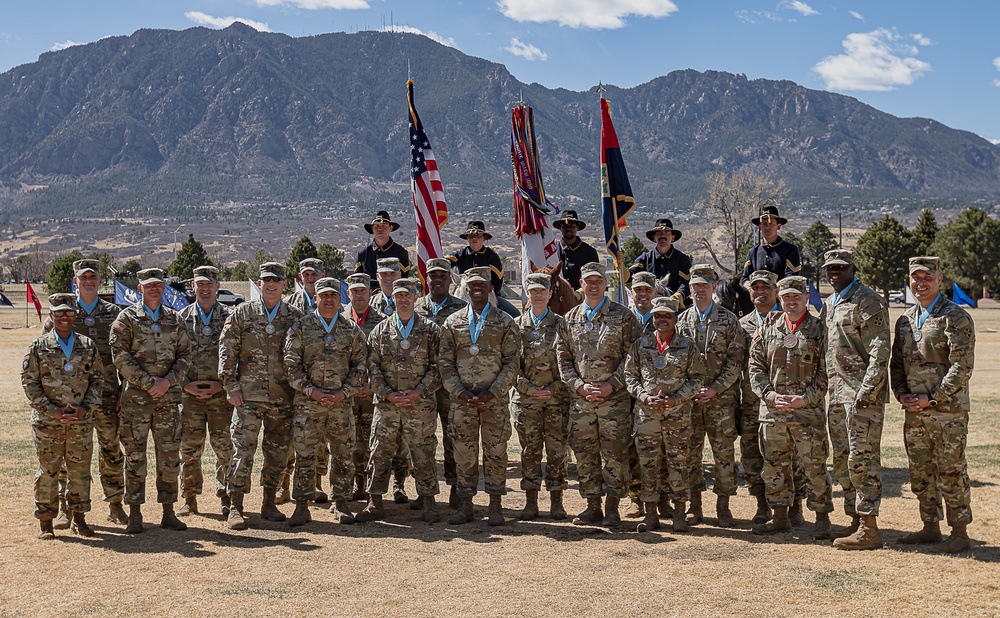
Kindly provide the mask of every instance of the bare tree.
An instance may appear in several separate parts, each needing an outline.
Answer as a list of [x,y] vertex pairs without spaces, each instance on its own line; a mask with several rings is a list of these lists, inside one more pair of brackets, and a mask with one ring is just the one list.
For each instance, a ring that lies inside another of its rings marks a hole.
[[776,183],[768,176],[746,171],[732,173],[714,172],[707,175],[708,197],[695,203],[695,207],[704,210],[707,216],[721,233],[723,240],[721,244],[706,237],[699,239],[700,245],[709,252],[718,267],[730,275],[738,272],[748,247],[752,245],[755,228],[751,221],[763,207],[776,204],[790,194],[782,179]]

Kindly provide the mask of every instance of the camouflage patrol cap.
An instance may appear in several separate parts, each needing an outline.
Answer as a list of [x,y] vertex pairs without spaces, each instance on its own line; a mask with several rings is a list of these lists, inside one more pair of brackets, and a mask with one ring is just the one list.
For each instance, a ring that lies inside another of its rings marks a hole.
[[339,279],[331,277],[324,277],[319,279],[315,283],[315,294],[317,296],[326,291],[335,291],[339,294],[341,286],[341,283]]
[[672,313],[676,314],[678,311],[679,303],[677,298],[671,297],[658,297],[653,299],[651,313]]
[[402,271],[402,266],[400,260],[397,258],[382,258],[376,260],[377,268],[377,272],[381,273],[384,272],[389,272]]
[[371,277],[366,273],[356,273],[349,275],[346,279],[348,286],[348,290],[360,288],[369,289],[371,284]]
[[392,295],[394,296],[399,293],[409,293],[414,296],[418,296],[420,288],[420,281],[410,278],[402,278],[393,283]]
[[708,264],[697,264],[692,267],[690,271],[691,276],[688,284],[705,283],[709,284],[714,283],[718,280],[717,274],[712,266]]
[[655,288],[656,278],[655,274],[647,271],[642,271],[634,274],[632,277],[630,283],[631,288],[644,287]]
[[529,291],[533,289],[542,289],[549,290],[551,287],[551,279],[550,275],[543,273],[532,273],[525,278],[525,290]]
[[773,287],[777,285],[778,278],[776,274],[767,270],[756,270],[751,274],[746,283],[746,287],[749,288],[754,282],[761,281],[767,283]]
[[79,276],[88,271],[94,272],[96,274],[100,275],[100,262],[96,259],[81,259],[73,262],[72,267],[74,272],[74,276]]
[[449,259],[445,258],[431,258],[426,263],[426,272],[429,273],[433,271],[451,271],[451,263]]
[[921,270],[933,274],[940,272],[940,258],[931,256],[919,256],[910,258],[908,272],[911,276],[915,272]]
[[799,276],[790,276],[782,279],[777,283],[778,289],[778,296],[790,294],[799,294],[808,295],[808,281],[805,277]]
[[205,266],[200,266],[193,269],[193,281],[196,283],[200,281],[206,281],[214,283],[218,281],[219,270],[213,266],[207,265]]
[[467,270],[463,275],[464,281],[467,283],[478,281],[483,281],[489,283],[491,280],[490,267],[475,267]]
[[325,271],[325,266],[322,260],[315,258],[307,258],[300,261],[298,265],[299,273],[301,273],[310,270],[320,273]]
[[138,271],[137,275],[140,285],[147,285],[156,282],[164,283],[166,282],[164,270],[158,268],[149,268]]
[[606,279],[605,268],[598,262],[590,262],[585,264],[581,268],[581,273],[580,277],[581,281],[593,276],[599,276],[603,279]]
[[285,280],[285,266],[277,262],[267,262],[260,265],[260,272],[259,279],[262,280],[267,277],[273,277],[281,280]]
[[66,293],[56,293],[48,296],[49,310],[52,312],[63,310],[77,311],[77,298],[74,294]]
[[824,259],[823,268],[833,265],[854,266],[854,254],[852,250],[848,249],[839,248],[828,251],[824,254]]

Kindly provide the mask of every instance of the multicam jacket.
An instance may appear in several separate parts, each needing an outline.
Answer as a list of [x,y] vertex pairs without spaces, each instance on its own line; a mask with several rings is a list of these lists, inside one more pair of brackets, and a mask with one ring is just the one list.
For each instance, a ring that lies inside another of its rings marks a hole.
[[[21,382],[29,404],[33,408],[32,424],[58,424],[54,417],[57,410],[68,405],[78,405],[87,410],[87,418],[93,420],[93,410],[101,405],[104,370],[98,349],[94,341],[84,335],[76,334],[74,347],[68,360],[64,354],[54,331],[42,335],[34,340],[26,350],[22,365]],[[64,370],[68,361],[73,367],[71,371]]]
[[[825,364],[826,333],[821,320],[807,313],[804,319],[794,332],[787,326],[784,312],[773,312],[766,317],[751,345],[749,372],[752,390],[761,399],[759,417],[761,421],[798,423],[810,425],[821,425],[827,421],[823,405],[828,381]],[[791,412],[779,411],[772,406],[777,394],[803,396],[805,406]]]

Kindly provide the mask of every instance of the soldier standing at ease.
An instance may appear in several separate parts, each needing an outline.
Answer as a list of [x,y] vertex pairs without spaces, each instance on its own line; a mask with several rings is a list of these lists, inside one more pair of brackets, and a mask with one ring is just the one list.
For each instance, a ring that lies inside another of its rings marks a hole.
[[218,283],[218,269],[212,266],[200,266],[192,270],[196,301],[181,311],[180,316],[187,328],[192,345],[191,364],[188,370],[188,381],[183,388],[181,411],[180,476],[181,495],[185,501],[177,514],[183,516],[198,513],[197,497],[203,490],[202,456],[207,433],[216,458],[215,486],[223,517],[229,518],[230,500],[226,490],[225,476],[232,454],[232,443],[229,429],[234,408],[226,399],[225,390],[218,377],[218,362],[219,340],[229,309],[217,301]]
[[[656,279],[653,273],[641,270],[631,277],[630,284],[632,300],[632,310],[639,322],[642,334],[647,334],[655,332],[652,314],[653,299],[656,295]],[[640,498],[641,484],[641,473],[638,453],[635,441],[630,439],[628,446],[628,454],[630,470],[629,496],[631,503],[625,513],[625,518],[641,518],[644,514],[644,506]]]
[[752,224],[758,226],[761,237],[761,242],[750,249],[740,279],[740,284],[745,286],[754,270],[766,270],[775,274],[779,280],[789,276],[798,275],[801,269],[801,264],[798,247],[782,239],[778,234],[782,225],[787,224],[788,220],[780,216],[777,206],[769,205],[760,209],[759,215],[751,220]]
[[516,324],[512,318],[489,303],[490,273],[486,266],[468,269],[464,276],[470,298],[470,305],[466,311],[459,311],[448,318],[442,330],[438,364],[443,384],[451,396],[449,424],[454,444],[458,481],[459,508],[448,522],[454,525],[471,522],[475,516],[473,502],[479,480],[479,459],[481,438],[486,493],[490,496],[489,511],[489,525],[496,526],[505,524],[501,500],[506,488],[507,444],[512,432],[507,403],[508,391],[515,381],[519,366],[520,343]]
[[831,535],[837,549],[875,549],[882,546],[877,520],[882,491],[880,450],[884,411],[889,386],[887,366],[890,354],[890,339],[887,307],[881,296],[859,281],[855,275],[853,252],[847,249],[835,249],[825,253],[824,269],[835,292],[824,300],[822,314],[827,334],[828,416],[829,432],[833,450],[834,476],[845,492],[844,510],[853,520],[847,529]]
[[353,395],[367,384],[367,349],[363,332],[340,312],[340,280],[333,278],[321,278],[316,283],[316,308],[297,321],[288,331],[284,346],[284,364],[290,385],[295,389],[294,412],[292,432],[295,455],[295,472],[292,495],[296,508],[289,522],[290,526],[302,525],[311,520],[307,502],[314,499],[316,490],[316,459],[319,443],[326,443],[330,453],[331,512],[335,514],[341,524],[353,524],[355,519],[348,505],[354,473],[353,444],[356,433],[352,408]]
[[283,354],[285,337],[290,326],[302,316],[301,311],[280,300],[285,280],[284,265],[274,262],[261,263],[258,283],[262,299],[244,303],[233,309],[222,330],[219,352],[219,376],[226,390],[229,403],[236,407],[231,429],[234,452],[226,476],[227,487],[232,503],[227,525],[230,529],[243,530],[247,527],[243,496],[251,490],[251,474],[260,431],[263,425],[261,485],[264,493],[260,517],[270,521],[285,521],[285,516],[275,505],[276,491],[288,460],[291,447],[294,391],[288,383]]
[[544,273],[529,274],[524,285],[531,305],[517,320],[520,333],[521,363],[515,387],[512,391],[510,407],[521,447],[522,488],[526,493],[526,504],[519,518],[527,522],[538,516],[538,493],[542,486],[542,457],[544,448],[546,456],[545,485],[550,494],[550,516],[556,520],[566,519],[566,512],[563,506],[563,493],[568,486],[567,433],[569,406],[569,394],[559,375],[555,341],[562,318],[548,309],[548,303],[551,296],[551,277]]
[[160,303],[166,286],[163,270],[150,267],[138,272],[141,300],[121,312],[112,326],[110,340],[114,361],[125,383],[121,400],[121,436],[125,451],[125,502],[130,506],[127,533],[143,533],[141,506],[145,501],[148,435],[152,433],[156,458],[156,478],[157,500],[162,506],[161,528],[183,531],[187,526],[175,517],[173,506],[178,497],[179,456],[181,429],[179,404],[190,364],[191,344],[187,329],[177,312]]
[[403,276],[401,262],[396,258],[379,258],[377,262],[377,279],[379,290],[373,294],[371,301],[372,308],[382,315],[392,315],[395,310],[392,294],[394,282]]
[[659,218],[652,229],[646,232],[646,237],[656,244],[654,248],[641,254],[629,268],[629,272],[633,275],[642,271],[653,273],[657,281],[657,289],[661,295],[673,296],[681,302],[687,302],[689,292],[688,287],[692,262],[690,257],[674,247],[673,243],[681,238],[682,232],[673,228],[671,220],[667,218]]
[[377,213],[371,223],[365,224],[364,228],[367,233],[373,236],[373,241],[358,251],[355,273],[364,273],[369,275],[374,291],[377,268],[377,260],[385,258],[395,258],[399,260],[402,273],[408,273],[410,268],[410,262],[407,250],[402,246],[395,243],[391,237],[391,233],[401,228],[399,223],[392,221],[387,211],[382,210]]
[[59,511],[59,474],[65,466],[67,480],[64,494],[73,531],[81,536],[91,537],[94,533],[85,520],[85,513],[90,510],[91,461],[93,448],[94,411],[100,407],[104,371],[97,345],[89,337],[73,332],[78,300],[71,294],[55,294],[48,297],[49,315],[53,329],[34,340],[27,350],[22,363],[21,382],[29,404],[33,409],[31,423],[33,440],[39,465],[34,484],[35,517],[40,521],[39,539],[54,539],[53,519]]
[[566,210],[561,217],[553,221],[553,227],[561,232],[562,238],[557,246],[557,256],[562,265],[561,273],[575,290],[579,290],[581,286],[580,275],[582,266],[587,263],[600,261],[598,253],[593,246],[579,238],[578,232],[586,228],[586,223],[578,218],[576,210]]
[[[640,332],[639,322],[629,309],[605,297],[607,283],[603,267],[597,262],[585,264],[581,271],[585,301],[568,312],[559,328],[557,343],[560,376],[570,390],[571,398],[569,440],[578,462],[580,492],[589,505],[572,523],[579,525],[600,523],[606,527],[621,523],[618,510],[619,500],[627,494],[629,479],[627,444],[632,434],[631,397],[625,388],[624,367],[627,354]],[[601,511],[601,497],[606,493],[605,514]]]
[[807,507],[817,513],[813,539],[828,539],[830,535],[829,513],[833,511],[831,481],[826,465],[829,449],[822,406],[827,387],[825,360],[826,336],[822,321],[807,312],[808,282],[804,277],[794,276],[778,281],[778,294],[783,311],[767,315],[751,346],[749,372],[752,389],[760,399],[760,441],[764,459],[763,477],[768,502],[773,510],[773,520],[752,527],[753,534],[768,534],[790,529],[788,509],[794,496],[794,461],[798,459],[804,473],[808,496]]
[[692,423],[693,427],[691,448],[689,454],[689,479],[692,485],[691,505],[687,522],[692,525],[700,523],[703,518],[701,494],[706,485],[702,464],[705,435],[707,435],[714,459],[714,492],[717,496],[716,508],[717,522],[720,527],[733,527],[735,523],[729,505],[730,497],[736,494],[737,474],[735,457],[736,413],[739,402],[739,385],[745,354],[745,338],[738,319],[733,313],[713,301],[718,278],[712,266],[700,263],[691,269],[690,287],[694,305],[679,315],[677,329],[680,334],[694,341],[703,358],[706,371],[704,385],[693,398]]
[[[965,454],[970,410],[969,382],[974,366],[975,331],[973,322],[968,313],[940,293],[942,278],[939,257],[914,257],[909,260],[909,287],[918,302],[896,320],[890,367],[891,387],[896,398],[904,407],[904,441],[908,458],[911,487],[918,499],[923,529],[899,539],[904,544],[937,543],[933,549],[946,553],[957,553],[972,546],[966,528],[972,522],[971,491]],[[942,499],[946,510],[947,523],[953,529],[947,540],[941,542]]]
[[440,520],[434,498],[439,492],[435,468],[436,438],[436,392],[441,386],[436,361],[440,340],[440,327],[414,312],[414,303],[419,297],[419,280],[401,279],[395,282],[393,294],[397,310],[395,314],[378,325],[370,335],[368,366],[375,404],[372,430],[371,455],[367,470],[369,503],[358,516],[359,522],[383,518],[382,496],[388,489],[391,466],[402,442],[412,457],[415,481],[423,521],[432,523]]
[[[455,313],[468,307],[465,301],[450,294],[451,276],[451,262],[446,258],[434,258],[427,261],[426,266],[427,280],[429,291],[415,303],[414,310],[423,317],[442,327],[446,319]],[[457,474],[454,453],[454,446],[449,429],[448,421],[450,406],[450,396],[447,390],[442,387],[436,392],[436,406],[442,434],[443,464],[445,481],[450,487],[449,506],[456,509],[459,504],[457,489]]]

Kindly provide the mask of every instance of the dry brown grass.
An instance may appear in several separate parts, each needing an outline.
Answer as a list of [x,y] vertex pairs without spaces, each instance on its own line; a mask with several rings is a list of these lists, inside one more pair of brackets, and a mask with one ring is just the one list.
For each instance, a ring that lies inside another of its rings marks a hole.
[[[34,463],[26,407],[18,380],[21,352],[39,329],[23,329],[23,313],[0,312],[0,548],[0,616],[144,614],[169,615],[395,615],[620,615],[995,615],[1000,613],[1000,488],[1000,312],[975,311],[979,341],[969,453],[975,522],[970,528],[975,548],[955,558],[900,548],[894,540],[919,526],[915,499],[909,490],[898,408],[888,407],[884,440],[885,496],[880,520],[888,546],[876,552],[839,552],[808,538],[808,527],[770,540],[752,536],[746,523],[754,506],[743,487],[732,508],[742,522],[739,530],[721,530],[707,524],[686,535],[599,530],[546,520],[489,528],[483,520],[467,526],[421,524],[415,512],[390,504],[388,522],[340,527],[325,510],[313,509],[315,522],[295,531],[254,518],[249,532],[227,532],[217,515],[192,517],[187,532],[169,533],[151,525],[158,520],[150,489],[146,533],[132,538],[103,521],[104,505],[95,504],[96,538],[85,540],[63,531],[55,542],[37,542],[31,492]],[[518,486],[516,436],[512,441],[507,515],[512,518],[524,502]],[[583,508],[580,497],[573,490],[567,494],[570,512]],[[248,496],[248,510],[258,512],[260,492]],[[217,513],[217,506],[205,499],[206,510]],[[847,518],[837,513],[834,524],[844,524]]]

